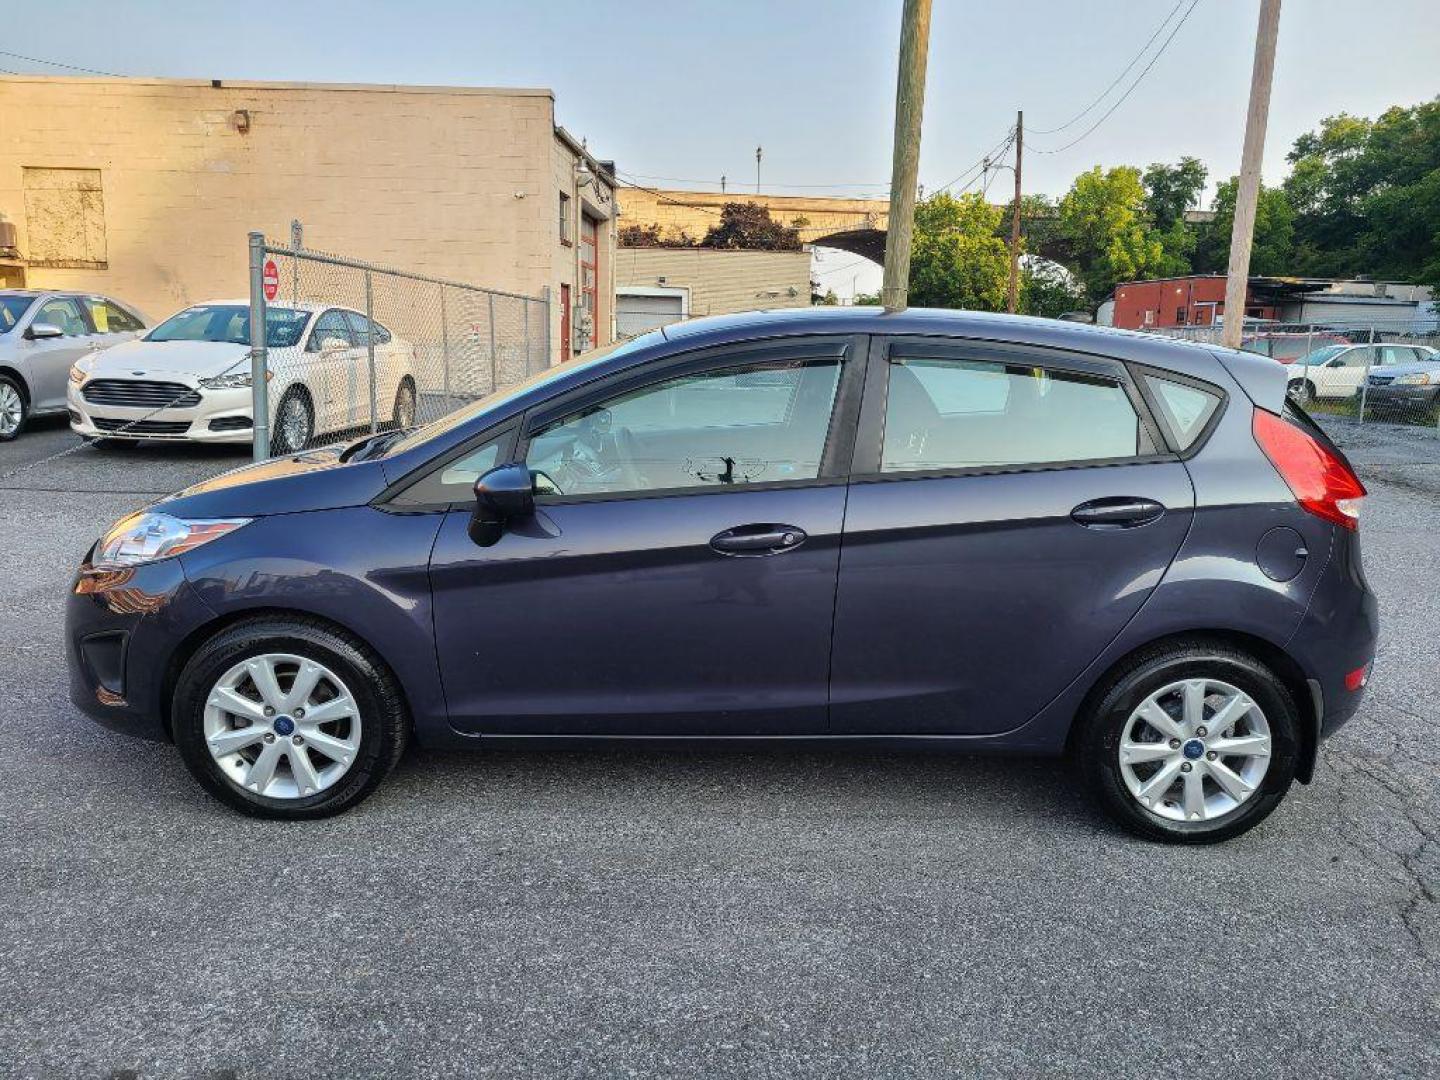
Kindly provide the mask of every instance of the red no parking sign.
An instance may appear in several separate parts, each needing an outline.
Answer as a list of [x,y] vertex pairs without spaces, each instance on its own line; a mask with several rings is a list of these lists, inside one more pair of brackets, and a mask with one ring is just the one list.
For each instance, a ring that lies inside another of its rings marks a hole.
[[264,264],[262,272],[262,285],[264,296],[267,301],[274,301],[278,295],[279,281],[278,269],[273,259],[267,259]]

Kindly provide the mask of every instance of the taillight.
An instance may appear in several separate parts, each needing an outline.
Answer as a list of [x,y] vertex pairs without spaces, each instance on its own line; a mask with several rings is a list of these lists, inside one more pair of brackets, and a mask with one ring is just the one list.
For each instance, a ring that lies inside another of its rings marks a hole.
[[1309,512],[1352,530],[1357,528],[1361,499],[1367,494],[1364,486],[1345,462],[1313,436],[1273,413],[1257,408],[1253,415],[1252,429],[1256,441],[1294,494],[1300,506]]

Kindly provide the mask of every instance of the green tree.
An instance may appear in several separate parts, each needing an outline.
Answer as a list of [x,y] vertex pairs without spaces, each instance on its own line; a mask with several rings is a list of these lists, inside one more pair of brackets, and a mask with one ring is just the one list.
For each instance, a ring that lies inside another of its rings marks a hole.
[[1101,297],[1109,293],[1117,282],[1154,276],[1161,271],[1164,251],[1161,239],[1151,228],[1146,207],[1146,192],[1139,169],[1127,166],[1104,170],[1098,166],[1078,176],[1059,206],[1059,226],[1072,250],[1074,263],[1091,296]]
[[798,229],[773,220],[767,208],[754,203],[729,202],[722,206],[720,222],[710,228],[701,242],[702,246],[733,249],[793,251],[802,249]]
[[1292,171],[1284,186],[1295,212],[1295,270],[1318,276],[1351,276],[1358,273],[1440,286],[1440,97],[1410,108],[1393,107],[1373,121],[1344,114],[1323,119],[1318,130],[1298,137],[1289,155]]
[[1052,318],[1087,307],[1087,301],[1084,288],[1070,276],[1063,266],[1047,260],[1028,260],[1021,273],[1019,309],[1022,314]]
[[987,203],[983,196],[975,192],[955,197],[943,192],[924,200],[916,205],[908,293],[909,303],[917,306],[998,311],[1006,307],[1009,264],[1007,244],[997,235],[1004,211]]
[[[1250,273],[1261,276],[1293,273],[1295,212],[1284,188],[1267,188],[1262,185],[1257,201],[1250,267]],[[1222,272],[1227,269],[1239,178],[1233,177],[1220,184],[1212,204],[1215,214],[1214,220],[1206,225],[1197,238],[1194,265],[1198,272]]]
[[1145,190],[1145,205],[1151,223],[1157,230],[1169,234],[1177,223],[1183,223],[1185,210],[1197,205],[1208,175],[1205,167],[1197,158],[1185,156],[1174,166],[1162,163],[1152,163],[1143,173],[1142,180]]

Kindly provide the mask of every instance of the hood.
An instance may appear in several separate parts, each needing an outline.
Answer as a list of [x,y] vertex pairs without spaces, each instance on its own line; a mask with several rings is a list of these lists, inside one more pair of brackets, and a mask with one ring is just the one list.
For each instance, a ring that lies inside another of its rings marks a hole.
[[1395,365],[1387,365],[1371,369],[1370,374],[1392,378],[1421,373],[1430,375],[1432,381],[1440,381],[1440,360],[1431,360]]
[[107,349],[97,354],[91,371],[91,377],[125,377],[140,372],[147,376],[186,374],[199,378],[212,377],[228,371],[239,370],[249,362],[249,346],[223,342],[183,341],[153,342],[136,339]]
[[243,466],[190,486],[155,504],[155,508],[176,516],[198,519],[237,517],[257,517],[365,505],[383,491],[388,484],[378,461],[342,463],[339,459],[343,446],[334,447]]

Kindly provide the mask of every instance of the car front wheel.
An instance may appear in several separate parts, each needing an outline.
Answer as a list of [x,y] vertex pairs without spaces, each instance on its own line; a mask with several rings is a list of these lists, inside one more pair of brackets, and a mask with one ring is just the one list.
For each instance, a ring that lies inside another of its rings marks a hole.
[[172,711],[174,737],[186,765],[204,787],[223,802],[244,813],[277,819],[309,819],[340,813],[362,800],[382,781],[404,752],[410,724],[394,678],[364,644],[312,620],[265,618],[236,624],[205,643],[185,666],[177,682]]
[[1299,747],[1299,719],[1295,704],[1283,683],[1257,659],[1230,647],[1197,642],[1168,645],[1143,653],[1110,679],[1082,720],[1076,747],[1090,788],[1114,820],[1146,838],[1178,843],[1216,842],[1239,835],[1262,821],[1280,803],[1294,779]]
[[0,442],[11,441],[21,433],[28,417],[28,404],[21,386],[9,376],[0,375]]
[[315,422],[314,411],[308,395],[296,386],[286,391],[277,409],[272,438],[272,455],[283,456],[302,452],[315,436]]

